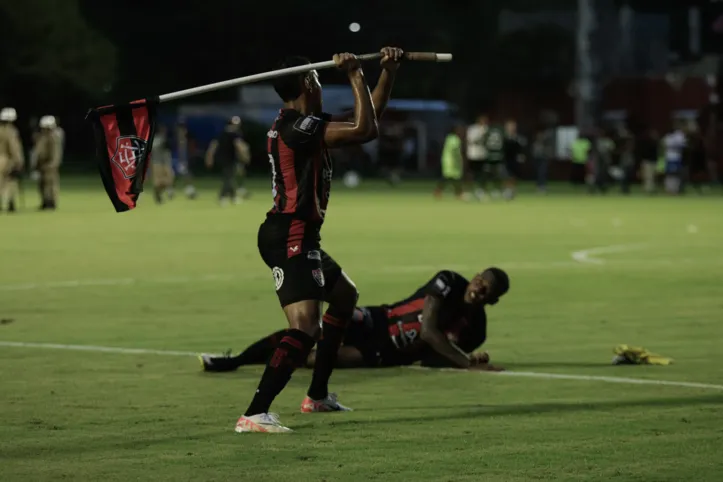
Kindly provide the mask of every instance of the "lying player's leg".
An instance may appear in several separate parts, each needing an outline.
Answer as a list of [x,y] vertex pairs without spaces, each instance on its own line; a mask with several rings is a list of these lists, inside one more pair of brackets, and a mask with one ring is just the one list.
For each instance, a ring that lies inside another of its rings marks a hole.
[[[339,348],[337,358],[334,367],[342,369],[357,368],[368,368],[369,365],[363,353],[356,346],[350,346],[344,345]],[[316,363],[316,357],[317,351],[313,350],[307,359],[305,366],[308,368],[313,368]]]
[[272,334],[257,341],[235,356],[218,356],[206,354],[198,356],[201,362],[204,370],[208,372],[225,372],[234,371],[242,366],[249,365],[262,365],[266,363],[288,330],[280,330]]
[[[352,318],[352,322],[344,338],[344,345],[340,348],[336,363],[335,368],[371,367],[376,365],[372,330],[366,326],[366,321],[363,309],[356,308]],[[262,365],[266,363],[273,353],[277,346],[288,330],[280,330],[257,341],[235,356],[226,355],[222,356],[207,354],[200,355],[199,359],[205,372],[228,372],[237,370],[240,366],[253,365]],[[313,349],[303,365],[308,368],[313,368],[316,358],[316,353]]]
[[316,358],[312,380],[306,397],[302,403],[301,411],[307,413],[311,412],[344,411],[350,410],[338,403],[334,394],[329,394],[328,385],[347,327],[353,316],[358,298],[358,293],[354,284],[342,271],[339,265],[324,251],[319,251],[323,271],[314,276],[321,276],[321,285],[326,286],[326,293],[325,300],[330,304],[322,319],[323,333],[317,348]]

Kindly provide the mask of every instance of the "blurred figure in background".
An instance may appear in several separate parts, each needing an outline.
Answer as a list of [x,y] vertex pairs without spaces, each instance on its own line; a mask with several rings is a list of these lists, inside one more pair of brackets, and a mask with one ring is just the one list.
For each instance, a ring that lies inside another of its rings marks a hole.
[[15,109],[11,107],[5,107],[0,112],[0,210],[5,209],[9,212],[16,212],[16,204],[19,192],[19,183],[24,165],[24,156],[23,149],[18,130],[14,124],[17,119],[17,113]]
[[465,134],[465,127],[462,125],[458,125],[446,136],[442,152],[441,162],[442,178],[439,182],[434,193],[436,197],[441,198],[444,189],[449,182],[454,188],[456,196],[461,199],[463,196],[463,186],[462,186],[464,171],[463,142],[463,138]]
[[[181,121],[176,126],[174,135],[172,139],[172,153],[174,170],[176,175],[175,180],[179,178],[183,180],[184,188],[184,193],[188,199],[195,199],[197,195],[196,189],[193,183],[193,176],[190,167],[190,142],[188,130],[185,123]],[[173,196],[173,188],[171,188],[170,196]]]
[[[538,192],[545,194],[547,190],[546,186],[547,182],[548,168],[549,164],[555,155],[555,130],[552,128],[545,128],[538,131],[535,136],[532,147],[532,154],[535,164],[537,184]],[[584,169],[581,177],[580,184],[584,182]]]
[[683,163],[687,166],[688,172],[686,172],[685,181],[683,184],[683,190],[685,189],[685,185],[689,182],[698,193],[702,194],[704,186],[708,186],[704,181],[708,174],[706,149],[704,137],[698,128],[693,127],[687,132],[688,144],[686,151],[687,162]]
[[665,189],[668,194],[674,195],[680,193],[683,181],[684,169],[683,161],[684,151],[687,145],[687,139],[683,129],[683,125],[681,121],[676,121],[672,130],[663,137],[663,141],[665,160]]
[[657,191],[656,172],[659,153],[659,138],[657,132],[653,129],[649,129],[636,143],[636,156],[639,161],[641,169],[641,175],[644,191],[649,194],[653,194]]
[[485,175],[485,162],[487,158],[487,152],[484,145],[484,138],[489,126],[489,117],[484,114],[478,116],[476,122],[468,127],[465,140],[466,144],[466,152],[470,174],[474,186],[474,194],[480,201],[485,199],[486,194],[482,186],[483,186]]
[[635,141],[628,131],[623,131],[620,136],[618,141],[619,145],[619,161],[621,172],[621,192],[624,194],[630,194],[630,188],[635,178],[635,168],[636,164],[635,147]]
[[40,129],[35,138],[34,145],[31,153],[30,166],[33,178],[37,180],[41,199],[40,210],[56,210],[59,193],[59,168],[62,163],[63,151],[63,135],[59,133],[56,120],[53,116],[46,115],[41,118],[38,125]]
[[608,170],[612,163],[612,157],[615,147],[613,140],[601,129],[596,129],[592,138],[590,152],[587,167],[587,183],[589,193],[593,194],[597,192],[603,194],[607,193]]
[[505,124],[504,155],[505,162],[506,182],[505,190],[503,194],[505,199],[512,200],[516,194],[516,181],[519,177],[519,165],[525,161],[524,150],[526,145],[525,141],[518,133],[518,129],[517,122],[513,120],[508,120]]
[[577,185],[584,185],[586,182],[586,171],[592,145],[590,138],[581,132],[579,136],[575,140],[570,147],[572,164],[571,166],[570,179],[571,183]]
[[482,181],[482,189],[484,190],[487,186],[489,180],[494,187],[490,193],[491,197],[496,198],[501,197],[503,180],[507,179],[507,175],[504,161],[505,137],[505,131],[503,126],[494,123],[489,125],[483,137],[483,143],[486,153],[486,159],[484,162],[484,177]]
[[170,201],[173,195],[172,190],[174,179],[173,163],[167,126],[160,124],[157,128],[153,142],[151,160],[152,176],[154,191],[154,198],[157,204],[162,204],[166,195]]
[[241,118],[235,115],[228,122],[223,132],[211,142],[206,153],[205,163],[210,170],[216,162],[221,165],[222,175],[222,185],[219,195],[219,201],[222,206],[228,205],[231,201],[239,205],[242,200],[238,195],[236,182],[240,167],[250,162],[250,154],[248,145],[243,140],[241,134]]
[[378,137],[380,167],[389,184],[393,187],[397,186],[401,181],[401,177],[403,170],[403,161],[407,154],[404,152],[405,144],[405,135],[404,128],[401,123],[387,121],[379,124],[379,139]]

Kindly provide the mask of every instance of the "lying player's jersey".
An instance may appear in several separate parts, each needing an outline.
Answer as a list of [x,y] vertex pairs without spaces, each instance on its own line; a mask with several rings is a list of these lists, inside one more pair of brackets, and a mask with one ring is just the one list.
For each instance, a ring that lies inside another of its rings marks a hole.
[[426,344],[420,343],[422,313],[425,296],[432,295],[442,299],[439,316],[442,328],[450,339],[468,354],[484,343],[486,336],[486,315],[483,305],[473,305],[465,303],[464,298],[469,281],[460,274],[450,271],[440,271],[428,282],[408,298],[395,304],[381,306],[386,311],[388,338],[387,348],[402,353],[415,354],[418,361],[423,352],[428,352]]

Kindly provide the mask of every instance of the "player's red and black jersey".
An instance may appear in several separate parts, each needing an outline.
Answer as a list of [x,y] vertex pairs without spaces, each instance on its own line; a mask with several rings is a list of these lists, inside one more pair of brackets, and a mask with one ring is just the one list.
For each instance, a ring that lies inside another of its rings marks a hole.
[[272,176],[272,192],[274,205],[267,215],[269,236],[290,245],[312,239],[318,241],[320,229],[325,216],[330,194],[332,173],[332,162],[323,140],[326,127],[331,117],[325,113],[320,116],[306,115],[292,109],[282,109],[279,113],[268,133],[267,147]]
[[[471,353],[486,341],[486,314],[483,306],[467,304],[464,300],[465,292],[469,283],[467,279],[458,273],[450,271],[440,271],[433,278],[405,300],[393,304],[361,309],[369,319],[365,321],[373,332],[374,345],[365,340],[362,353],[375,351],[382,365],[403,365],[420,361],[427,366],[447,366],[450,362],[439,355],[421,340],[422,312],[425,298],[428,294],[442,299],[439,315],[440,325],[449,338],[466,353]],[[354,322],[347,335],[354,333]]]

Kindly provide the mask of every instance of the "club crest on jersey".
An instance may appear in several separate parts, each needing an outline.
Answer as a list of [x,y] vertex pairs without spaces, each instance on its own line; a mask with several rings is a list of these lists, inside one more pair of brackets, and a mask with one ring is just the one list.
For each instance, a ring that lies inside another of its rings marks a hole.
[[147,147],[147,141],[136,136],[122,136],[117,138],[116,149],[111,161],[121,172],[126,179],[130,179],[136,176],[138,164],[145,154]]
[[325,283],[323,272],[321,269],[315,269],[313,270],[312,271],[312,275],[317,283],[320,287],[324,287]]
[[302,118],[297,119],[293,126],[294,129],[304,134],[309,135],[313,135],[317,130],[319,126],[322,121],[320,118],[313,116],[300,117]]
[[320,251],[316,250],[311,250],[313,251],[309,251],[307,255],[307,259],[321,261],[321,256]]
[[274,279],[276,291],[277,291],[282,287],[284,280],[284,271],[280,268],[275,266],[272,270],[272,274]]

